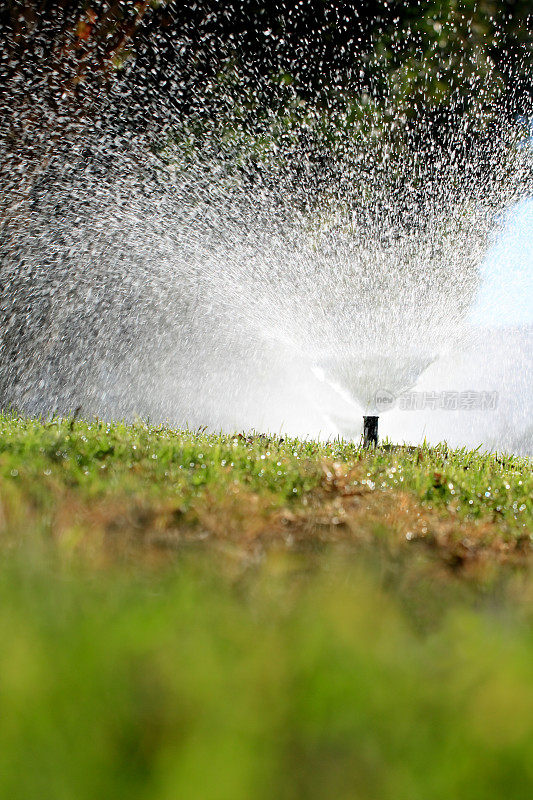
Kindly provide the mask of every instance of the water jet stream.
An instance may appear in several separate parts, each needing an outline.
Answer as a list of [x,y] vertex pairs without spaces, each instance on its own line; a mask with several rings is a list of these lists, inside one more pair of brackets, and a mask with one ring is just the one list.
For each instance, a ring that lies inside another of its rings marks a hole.
[[[519,126],[498,118],[497,108],[458,120],[437,146],[429,111],[409,129],[398,115],[378,117],[372,98],[362,94],[358,108],[309,106],[303,116],[295,104],[288,118],[264,106],[260,92],[242,104],[228,102],[215,120],[209,116],[211,97],[206,89],[204,116],[175,113],[175,99],[186,83],[177,61],[167,65],[171,92],[146,96],[144,105],[128,110],[130,64],[108,91],[87,92],[89,111],[44,90],[38,66],[33,94],[19,81],[12,84],[16,112],[0,123],[0,149],[3,213],[0,235],[0,405],[31,413],[69,413],[79,406],[85,416],[144,418],[181,425],[279,430],[302,435],[361,435],[361,417],[377,420],[379,396],[393,398],[435,382],[448,391],[461,376],[464,391],[473,388],[459,366],[475,339],[467,318],[480,286],[480,271],[498,215],[531,192],[532,150],[520,146]],[[496,387],[513,408],[530,408],[523,377],[507,374]],[[399,438],[421,436],[411,417],[391,407],[380,424]],[[501,435],[518,449],[530,447],[531,437],[517,412],[519,430]],[[501,363],[505,349],[500,341],[486,363]],[[487,369],[481,378],[471,364],[472,381],[488,381],[497,370]],[[452,437],[459,428],[455,422],[441,432]]]

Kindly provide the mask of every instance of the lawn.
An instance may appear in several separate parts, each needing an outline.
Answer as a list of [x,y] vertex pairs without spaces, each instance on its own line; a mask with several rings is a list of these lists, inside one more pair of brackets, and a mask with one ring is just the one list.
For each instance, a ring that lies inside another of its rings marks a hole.
[[160,427],[57,419],[47,422],[6,415],[0,418],[0,796],[16,800],[92,800],[96,798],[162,799],[339,798],[363,800],[515,799],[533,796],[533,582],[531,578],[533,479],[531,460],[435,447],[395,447],[387,443],[374,452],[343,441],[315,442],[247,434],[219,435]]

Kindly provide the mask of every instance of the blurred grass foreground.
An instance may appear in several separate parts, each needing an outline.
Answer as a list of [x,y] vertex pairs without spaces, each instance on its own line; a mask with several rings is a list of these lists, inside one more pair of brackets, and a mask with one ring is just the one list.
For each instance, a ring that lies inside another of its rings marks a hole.
[[533,584],[530,571],[533,481],[530,460],[447,449],[386,447],[366,453],[353,443],[283,440],[261,436],[219,436],[160,428],[58,420],[45,422],[4,415],[0,421],[0,796],[11,800],[176,799],[323,798],[417,800],[533,797]]

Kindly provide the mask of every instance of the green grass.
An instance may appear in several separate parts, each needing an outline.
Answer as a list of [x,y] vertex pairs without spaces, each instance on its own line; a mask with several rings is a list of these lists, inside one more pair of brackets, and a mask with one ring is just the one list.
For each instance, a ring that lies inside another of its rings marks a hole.
[[256,436],[222,436],[135,425],[59,420],[48,423],[4,415],[0,427],[0,796],[16,800],[92,800],[96,798],[234,800],[257,798],[337,798],[349,800],[530,799],[533,791],[533,586],[530,569],[533,481],[530,460],[439,448],[387,448],[366,453],[353,443],[300,441]]
[[89,423],[57,419],[49,423],[9,416],[0,416],[0,476],[23,494],[46,506],[57,491],[70,489],[83,499],[121,494],[155,498],[172,498],[181,510],[187,510],[193,501],[206,492],[225,493],[236,485],[267,498],[273,506],[298,503],[324,479],[324,461],[356,468],[357,472],[350,484],[379,492],[407,491],[427,506],[445,509],[465,520],[488,519],[497,520],[507,532],[517,535],[530,530],[533,516],[533,473],[529,459],[450,449],[444,444],[433,448],[392,448],[364,451],[357,444],[337,440],[324,442],[257,436],[202,434],[146,425],[107,424],[97,420]]

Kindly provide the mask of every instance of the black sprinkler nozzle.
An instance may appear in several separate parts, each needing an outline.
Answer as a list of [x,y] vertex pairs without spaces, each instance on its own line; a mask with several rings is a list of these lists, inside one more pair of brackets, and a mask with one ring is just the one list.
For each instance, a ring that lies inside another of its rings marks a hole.
[[372,446],[376,447],[378,443],[378,424],[379,416],[364,416],[364,423],[363,446],[366,448]]

